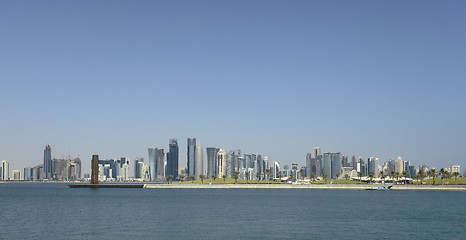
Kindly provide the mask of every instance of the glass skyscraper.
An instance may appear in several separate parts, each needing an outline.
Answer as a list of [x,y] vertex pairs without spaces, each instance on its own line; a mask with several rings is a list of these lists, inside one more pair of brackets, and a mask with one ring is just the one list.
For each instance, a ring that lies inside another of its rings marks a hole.
[[44,158],[43,169],[44,173],[43,177],[46,179],[50,179],[53,177],[52,174],[52,162],[51,153],[51,149],[50,145],[47,145],[44,150]]
[[211,178],[212,174],[213,175],[217,176],[216,171],[217,168],[216,163],[216,152],[217,154],[216,148],[212,147],[208,147],[207,149],[206,147],[207,159],[207,178]]
[[196,138],[188,138],[187,143],[187,172],[188,176],[191,175],[195,175],[195,154],[196,142]]
[[170,139],[169,150],[167,154],[167,167],[166,176],[171,175],[172,175],[174,179],[178,178],[178,173],[179,153],[179,147],[177,141],[177,139]]
[[158,148],[156,147],[149,147],[148,150],[149,160],[150,176],[150,180],[155,182],[156,178],[157,167],[156,167],[158,155]]

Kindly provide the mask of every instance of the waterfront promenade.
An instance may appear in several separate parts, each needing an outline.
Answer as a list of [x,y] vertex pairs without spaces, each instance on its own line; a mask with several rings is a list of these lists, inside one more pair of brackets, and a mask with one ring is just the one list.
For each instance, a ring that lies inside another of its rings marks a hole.
[[[379,184],[309,184],[145,184],[144,188],[174,189],[330,189],[353,190],[361,190],[373,187],[384,186]],[[395,185],[390,189],[395,190],[428,190],[451,191],[466,191],[466,186],[462,185],[404,185]]]

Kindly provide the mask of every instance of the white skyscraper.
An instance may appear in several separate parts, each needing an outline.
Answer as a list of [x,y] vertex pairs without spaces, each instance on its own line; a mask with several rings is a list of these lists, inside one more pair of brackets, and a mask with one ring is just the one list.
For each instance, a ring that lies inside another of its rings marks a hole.
[[9,180],[9,163],[5,160],[3,160],[1,164],[1,180],[5,180],[5,181]]
[[395,161],[395,172],[402,174],[401,173],[403,172],[404,168],[404,163],[401,157],[397,157],[397,159]]
[[224,149],[220,149],[217,154],[217,171],[218,177],[221,177],[226,174],[226,168],[225,157],[225,153]]

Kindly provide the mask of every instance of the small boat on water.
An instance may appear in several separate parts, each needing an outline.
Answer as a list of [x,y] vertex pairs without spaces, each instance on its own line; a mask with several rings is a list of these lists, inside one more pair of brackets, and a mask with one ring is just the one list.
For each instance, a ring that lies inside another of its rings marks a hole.
[[386,190],[390,190],[392,186],[392,185],[388,186],[380,186],[363,189],[366,190],[383,190],[381,191]]

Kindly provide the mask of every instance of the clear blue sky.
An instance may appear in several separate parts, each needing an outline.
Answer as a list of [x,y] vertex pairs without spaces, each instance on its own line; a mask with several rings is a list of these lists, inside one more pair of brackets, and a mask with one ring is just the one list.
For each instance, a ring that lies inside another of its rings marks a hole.
[[378,157],[383,161],[399,156],[417,166],[422,163],[438,168],[459,164],[465,169],[466,123],[466,1],[262,1],[0,1],[0,159],[9,161],[11,170],[42,163],[44,144],[50,144],[55,157],[79,154],[84,162],[83,172],[88,172],[90,155],[99,154],[102,158],[147,156],[147,146],[156,145],[167,150],[169,138],[178,138],[180,146],[180,168],[186,165],[186,137],[196,137],[203,147],[213,146],[269,156],[270,161],[305,164],[305,154],[318,145],[324,151],[339,152],[349,156]]

